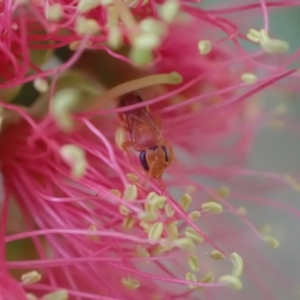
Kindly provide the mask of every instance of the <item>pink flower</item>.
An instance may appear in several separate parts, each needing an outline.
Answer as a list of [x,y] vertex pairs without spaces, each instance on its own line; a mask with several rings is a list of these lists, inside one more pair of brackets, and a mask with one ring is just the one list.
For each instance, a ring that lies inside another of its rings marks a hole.
[[[255,171],[246,167],[258,131],[274,120],[279,124],[280,110],[264,110],[260,104],[265,95],[263,91],[271,86],[274,92],[297,91],[298,70],[290,68],[290,63],[297,61],[300,51],[288,55],[289,46],[285,41],[273,38],[268,28],[268,8],[297,5],[297,1],[240,5],[233,4],[227,8],[207,10],[192,2],[169,0],[165,2],[141,1],[34,1],[26,3],[2,1],[1,77],[2,99],[0,147],[1,172],[3,176],[1,208],[0,245],[3,254],[0,263],[0,294],[3,299],[40,299],[44,300],[85,299],[282,299],[280,292],[291,300],[296,293],[296,280],[280,269],[271,250],[279,247],[281,236],[267,227],[259,228],[265,221],[255,217],[255,210],[281,212],[299,221],[300,212],[297,208],[266,197],[263,192],[288,185],[300,189],[294,177]],[[161,118],[164,141],[173,147],[176,160],[165,171],[162,184],[144,171],[134,150],[128,156],[121,144],[131,138],[120,125],[118,114],[147,105],[154,119]],[[128,107],[118,107],[117,98],[130,92],[138,92],[144,101]],[[69,58],[57,65],[43,65],[64,45],[73,51]],[[266,28],[255,28],[249,15],[261,9]],[[27,81],[35,87],[39,96],[33,96],[21,89]],[[249,52],[241,41],[257,44],[256,52]],[[25,107],[25,101],[15,101],[32,96],[32,105]],[[100,50],[105,50],[110,56],[105,56]]]

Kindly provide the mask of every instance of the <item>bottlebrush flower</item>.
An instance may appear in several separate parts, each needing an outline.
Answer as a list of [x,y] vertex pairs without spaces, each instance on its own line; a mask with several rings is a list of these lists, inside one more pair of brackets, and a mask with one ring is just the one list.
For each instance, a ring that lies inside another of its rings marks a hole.
[[[268,28],[268,8],[298,5],[296,1],[269,3],[261,2],[239,5],[234,3],[223,9],[205,9],[191,1],[124,1],[119,0],[42,1],[1,1],[1,95],[0,161],[2,174],[0,243],[2,255],[0,262],[0,294],[5,299],[40,299],[44,300],[83,299],[278,299],[295,297],[297,282],[278,267],[271,250],[279,247],[280,234],[268,227],[258,228],[266,221],[255,217],[257,210],[288,212],[298,222],[300,213],[295,207],[265,198],[265,190],[288,184],[299,190],[297,180],[290,176],[249,170],[245,167],[257,131],[280,116],[280,110],[266,110],[262,108],[263,90],[271,86],[274,92],[297,91],[298,72],[289,65],[298,60],[299,50],[291,55],[282,54],[290,49],[287,42],[274,38]],[[154,119],[160,116],[162,137],[174,148],[176,161],[165,171],[162,184],[145,173],[133,149],[128,156],[121,144],[130,137],[120,125],[118,114],[147,105]],[[118,107],[118,98],[130,92],[138,92],[144,101],[128,107]],[[57,65],[44,65],[57,49],[65,51],[67,46],[71,52]],[[265,29],[253,27],[251,10],[260,10],[265,21]],[[256,52],[248,52],[241,41],[257,44]],[[35,92],[25,90],[31,85]],[[24,105],[29,97],[31,105]]]

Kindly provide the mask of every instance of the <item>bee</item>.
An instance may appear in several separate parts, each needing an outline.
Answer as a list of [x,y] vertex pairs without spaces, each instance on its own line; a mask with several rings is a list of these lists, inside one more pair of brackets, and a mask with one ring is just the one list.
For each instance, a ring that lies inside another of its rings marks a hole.
[[[131,141],[125,141],[122,146],[126,152],[128,147],[133,146],[136,151],[140,152],[139,157],[140,163],[144,170],[148,172],[149,175],[155,178],[160,179],[165,169],[170,166],[174,157],[172,147],[166,142],[163,139],[159,124],[153,119],[147,107],[136,108],[126,112],[120,116],[122,121],[126,124],[131,137]],[[136,93],[131,93],[125,95],[120,98],[120,106],[123,107],[140,103],[144,100]]]

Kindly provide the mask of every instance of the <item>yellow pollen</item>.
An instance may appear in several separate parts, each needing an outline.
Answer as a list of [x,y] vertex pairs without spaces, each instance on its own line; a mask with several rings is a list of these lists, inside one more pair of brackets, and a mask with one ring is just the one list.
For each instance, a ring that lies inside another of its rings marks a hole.
[[99,33],[100,32],[100,28],[98,23],[96,20],[92,19],[88,19],[83,16],[79,16],[76,21],[75,26],[75,31],[80,35],[84,35],[86,34],[91,35],[95,35]]
[[[150,255],[146,248],[140,245],[137,245],[136,248],[137,256],[141,258],[149,258],[150,256]],[[145,261],[148,262],[150,261]]]
[[98,241],[100,240],[99,236],[98,236],[94,234],[92,234],[92,232],[94,232],[98,230],[97,226],[93,224],[91,224],[89,228],[89,229],[91,232],[91,234],[88,235],[88,238],[92,239],[90,240]]
[[201,282],[204,283],[209,283],[214,281],[214,274],[211,272],[209,272],[201,278]]
[[132,183],[134,183],[138,182],[139,178],[136,174],[131,173],[127,173],[126,176]]
[[126,140],[125,135],[126,134],[125,130],[121,127],[120,127],[116,130],[115,139],[116,144],[119,149],[123,150],[123,144],[125,141]]
[[264,239],[273,249],[277,249],[278,248],[280,244],[278,240],[271,236],[265,236]]
[[180,238],[174,241],[174,245],[181,249],[191,252],[195,252],[195,246],[192,239],[188,237],[182,237],[184,238]]
[[254,29],[250,29],[246,36],[247,36],[247,38],[251,41],[255,43],[260,43],[260,41],[261,35],[260,37],[260,32]]
[[[193,273],[189,272],[187,272],[185,276],[185,278],[186,280],[191,282],[195,282],[197,281],[196,277]],[[190,284],[187,286],[191,289],[194,289],[196,286],[192,284]]]
[[159,14],[161,18],[161,19],[167,23],[169,23],[173,22],[173,21],[177,15],[180,9],[180,5],[179,1],[175,0],[166,0],[161,6],[159,10]]
[[189,207],[192,201],[192,200],[191,196],[187,193],[186,193],[182,195],[179,201],[179,205],[180,205],[182,209],[186,211]]
[[151,241],[157,241],[161,238],[163,231],[163,223],[161,222],[154,222],[150,227],[150,229],[148,235],[148,239]]
[[78,4],[78,9],[80,12],[85,13],[99,6],[100,6],[101,2],[100,0],[80,0]]
[[188,259],[188,264],[191,270],[195,272],[199,271],[199,263],[197,257],[193,255],[194,256],[189,256]]
[[171,218],[175,213],[175,211],[173,207],[168,203],[167,203],[165,207],[165,212],[167,216]]
[[33,271],[26,273],[21,276],[22,284],[24,284],[29,285],[37,282],[40,281],[41,277],[40,273],[39,273],[36,271]]
[[142,20],[139,25],[141,31],[147,33],[151,33],[155,34],[159,36],[165,36],[167,32],[167,28],[166,24],[160,21],[153,18],[146,18]]
[[220,213],[224,210],[223,209],[222,205],[216,202],[212,201],[208,202],[206,202],[201,205],[201,207],[204,211],[208,211],[212,213]]
[[129,277],[127,278],[122,278],[121,282],[123,286],[130,290],[134,290],[140,287],[140,284],[138,280],[133,279]]
[[56,3],[52,4],[50,4],[47,9],[45,13],[46,15],[47,20],[51,21],[56,22],[61,20],[63,16],[63,8],[60,4]]
[[214,251],[211,251],[209,255],[210,255],[210,257],[215,259],[218,260],[225,258],[224,257],[224,255],[218,251],[216,250],[212,250]]
[[257,82],[258,78],[255,74],[251,73],[243,73],[241,76],[241,80],[245,83],[252,84],[256,82]]
[[161,41],[160,37],[156,34],[152,33],[142,33],[138,35],[137,35],[133,41],[133,47],[135,47],[138,49],[152,50],[156,48],[160,45]]
[[115,195],[115,196],[120,198],[121,196],[121,192],[119,190],[113,189],[109,191],[111,192],[110,193],[114,195]]
[[210,41],[208,40],[201,40],[200,42],[199,40],[198,47],[199,51],[201,55],[205,55],[208,54],[211,50],[212,46]]
[[232,275],[236,277],[240,277],[242,275],[243,271],[243,260],[240,255],[234,252],[235,253],[232,253],[230,257],[231,257],[231,262],[232,260],[233,266]]
[[33,84],[36,90],[41,93],[45,93],[48,92],[49,88],[49,86],[47,80],[40,78],[38,78],[34,80]]
[[281,40],[275,39],[270,38],[267,32],[263,29],[261,31],[260,29],[260,34],[261,38],[260,39],[260,43],[263,49],[270,54],[283,53],[287,52],[289,49],[289,44],[286,42]]
[[138,216],[140,220],[148,222],[152,222],[156,220],[158,217],[157,213],[154,211],[149,210],[151,211],[146,211],[139,214],[139,216]]
[[125,200],[132,201],[136,200],[137,196],[137,189],[136,185],[132,184],[128,184],[125,189],[124,191],[123,198]]
[[178,238],[178,234],[177,221],[175,221],[171,223],[167,226],[168,237],[170,240],[174,240]]
[[140,220],[139,225],[146,233],[149,233],[151,226],[152,225],[145,221],[141,221]]
[[219,282],[221,283],[225,283],[227,284],[236,290],[238,290],[242,289],[242,284],[240,280],[236,277],[232,275],[225,275],[220,278],[219,277]]
[[189,214],[189,219],[191,219],[194,223],[201,215],[202,214],[198,211],[194,211]]
[[132,217],[130,216],[128,216],[124,219],[123,224],[123,228],[126,230],[131,230],[134,226],[136,224],[136,220]]
[[77,146],[72,144],[66,144],[60,148],[60,154],[61,156],[68,165],[70,165],[71,169],[71,173],[73,177],[78,178],[84,176],[87,166],[87,162],[84,150]]
[[166,197],[164,196],[159,195],[154,192],[150,192],[147,197],[147,203],[154,209],[159,209],[163,208],[166,201]]
[[130,214],[131,212],[131,210],[127,207],[123,205],[120,205],[119,208],[119,213],[124,216],[126,216]]
[[185,236],[191,239],[196,242],[201,243],[203,243],[204,239],[203,236],[202,236],[194,229],[190,227],[187,227],[186,231],[185,229]]
[[65,290],[62,289],[54,292],[52,292],[47,294],[42,297],[41,300],[68,300],[69,296],[68,297],[68,292]]

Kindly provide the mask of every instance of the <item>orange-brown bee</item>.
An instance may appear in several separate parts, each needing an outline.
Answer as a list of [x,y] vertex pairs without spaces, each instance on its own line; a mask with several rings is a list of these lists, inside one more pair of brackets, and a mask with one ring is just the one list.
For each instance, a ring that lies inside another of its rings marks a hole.
[[[161,178],[164,171],[172,162],[174,155],[171,146],[164,141],[158,124],[154,120],[146,107],[141,107],[125,112],[126,120],[125,120],[122,114],[121,119],[126,123],[131,136],[131,141],[127,141],[122,144],[125,151],[128,146],[133,146],[135,150],[140,152],[139,159],[142,166],[149,174],[155,178]],[[120,106],[122,107],[136,104],[143,101],[139,95],[134,93],[124,95],[120,99]]]

